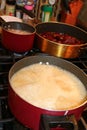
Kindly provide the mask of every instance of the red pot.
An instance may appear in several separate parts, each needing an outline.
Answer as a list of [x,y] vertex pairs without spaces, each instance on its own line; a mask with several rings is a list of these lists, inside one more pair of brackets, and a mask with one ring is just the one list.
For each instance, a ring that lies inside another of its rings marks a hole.
[[[35,35],[35,31],[36,32],[34,27],[30,25],[20,22],[5,22],[2,26],[2,45],[6,48],[12,51],[20,53],[21,52],[23,52],[31,50],[33,48],[33,44]],[[23,30],[31,33],[28,34],[21,34],[13,33],[8,31],[9,27],[10,29]]]
[[[8,100],[10,108],[15,117],[23,124],[28,127],[32,129],[33,130],[43,130],[40,127],[40,123],[43,119],[43,118],[47,117],[48,119],[48,116],[52,116],[49,120],[48,122],[52,120],[50,119],[54,120],[54,116],[56,116],[58,124],[62,125],[62,121],[66,123],[66,125],[68,121],[73,123],[74,129],[75,130],[76,130],[77,127],[76,122],[77,121],[79,120],[84,109],[85,108],[87,107],[87,100],[85,100],[82,104],[78,106],[73,109],[61,111],[61,110],[56,111],[43,109],[38,107],[34,106],[33,105],[28,103],[24,100],[18,95],[15,92],[12,88],[10,84],[9,86],[9,89]],[[49,64],[51,64],[59,66],[71,72],[77,76],[82,82],[87,90],[87,77],[85,73],[79,68],[73,64],[67,61],[56,57],[50,56],[32,56],[23,59],[15,63],[10,70],[9,75],[9,84],[11,79],[12,75],[20,69],[26,66],[36,63],[42,62],[44,63],[49,62]],[[50,130],[46,128],[45,128],[45,130]],[[73,121],[73,117],[75,117],[74,119]],[[58,117],[60,118],[57,118]]]

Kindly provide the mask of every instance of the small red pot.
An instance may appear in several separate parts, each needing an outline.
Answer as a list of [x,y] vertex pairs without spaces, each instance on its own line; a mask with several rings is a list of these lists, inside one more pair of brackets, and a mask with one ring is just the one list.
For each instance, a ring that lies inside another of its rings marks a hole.
[[[77,128],[76,121],[78,121],[79,120],[84,109],[85,108],[87,107],[87,98],[86,96],[86,100],[80,105],[73,109],[61,111],[61,110],[56,111],[43,109],[35,106],[31,104],[28,103],[24,100],[18,95],[15,92],[12,88],[10,84],[9,86],[8,100],[9,104],[11,110],[14,115],[21,123],[30,128],[33,130],[42,130],[40,126],[42,125],[40,124],[44,117],[44,116],[48,118],[48,116],[49,116],[53,117],[49,119],[49,121],[54,120],[54,116],[56,116],[58,123],[58,124],[62,124],[62,122],[67,124],[67,122],[72,122],[73,126],[74,126],[74,130],[78,130],[75,128]],[[44,63],[49,62],[49,64],[51,64],[56,65],[65,69],[71,72],[77,76],[82,82],[87,90],[87,77],[85,73],[79,68],[73,64],[67,61],[56,57],[50,56],[31,56],[26,58],[25,58],[15,63],[10,70],[9,75],[9,84],[10,82],[10,80],[14,73],[18,71],[20,69],[24,67],[32,64],[41,62]],[[50,130],[46,128],[45,128],[44,130]],[[74,119],[72,118],[75,117]],[[58,117],[60,118],[57,118]]]
[[[9,50],[20,53],[23,52],[31,50],[33,48],[33,44],[36,30],[35,29],[33,26],[20,22],[5,22],[2,26],[2,45]],[[16,29],[23,30],[31,33],[28,34],[19,34],[13,33],[8,31],[9,27],[11,29]]]

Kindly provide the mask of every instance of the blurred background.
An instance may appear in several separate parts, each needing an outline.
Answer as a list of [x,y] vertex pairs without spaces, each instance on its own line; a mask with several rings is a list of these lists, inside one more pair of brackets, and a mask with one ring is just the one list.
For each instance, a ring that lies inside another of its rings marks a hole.
[[87,10],[87,1],[85,0],[0,0],[0,16],[4,15],[8,15],[17,17],[23,20],[23,22],[30,23],[44,22],[53,21],[59,21],[67,23],[74,25],[78,25],[86,29],[87,27],[87,20],[86,16]]

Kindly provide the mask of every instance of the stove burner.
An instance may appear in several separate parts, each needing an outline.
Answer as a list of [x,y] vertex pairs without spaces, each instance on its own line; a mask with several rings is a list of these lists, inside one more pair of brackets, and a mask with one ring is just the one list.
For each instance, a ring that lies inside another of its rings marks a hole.
[[[9,51],[5,49],[0,45],[0,130],[30,130],[30,129],[24,126],[16,120],[14,116],[12,114],[9,108],[8,101],[7,102],[8,98],[8,73],[12,65],[17,61],[25,57],[35,55],[47,55],[49,54],[45,54],[41,52],[37,49],[35,48],[29,52],[24,53],[20,54],[14,53]],[[87,75],[87,50],[85,50],[83,54],[78,58],[74,59],[68,59],[68,61],[69,61],[81,68]],[[85,110],[84,111],[80,120],[78,123],[78,127],[79,129],[77,130],[87,130],[87,109]]]
[[14,51],[13,55],[16,56],[21,57],[22,56],[26,56],[28,54],[28,50],[27,52],[21,53],[15,53]]

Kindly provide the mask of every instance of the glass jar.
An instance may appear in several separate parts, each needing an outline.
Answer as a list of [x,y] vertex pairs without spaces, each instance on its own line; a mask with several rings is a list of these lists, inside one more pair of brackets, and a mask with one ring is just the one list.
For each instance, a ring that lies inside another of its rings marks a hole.
[[14,16],[15,14],[15,7],[16,1],[14,0],[6,0],[6,15]]

